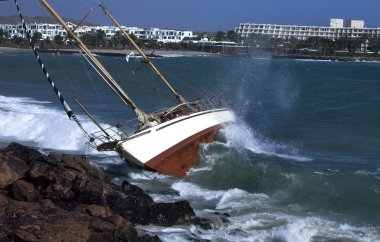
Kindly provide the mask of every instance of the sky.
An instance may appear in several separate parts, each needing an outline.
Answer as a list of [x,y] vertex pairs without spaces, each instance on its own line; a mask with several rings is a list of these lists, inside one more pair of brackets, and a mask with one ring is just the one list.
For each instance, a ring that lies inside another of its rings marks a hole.
[[[357,19],[365,20],[365,27],[380,27],[380,20],[379,16],[380,0],[186,0],[103,0],[104,4],[109,8],[117,20],[125,26],[170,28],[182,30],[205,31],[227,31],[238,27],[240,23],[257,23],[303,25],[322,26],[329,26],[329,18]],[[94,11],[88,19],[90,22],[105,25],[111,25],[110,21],[106,18],[97,5],[97,0],[47,0],[61,16],[80,20],[91,7]],[[39,16],[48,14],[41,6],[38,0],[18,0],[24,16]],[[14,4],[14,0],[0,1],[0,16],[5,16],[17,14]]]

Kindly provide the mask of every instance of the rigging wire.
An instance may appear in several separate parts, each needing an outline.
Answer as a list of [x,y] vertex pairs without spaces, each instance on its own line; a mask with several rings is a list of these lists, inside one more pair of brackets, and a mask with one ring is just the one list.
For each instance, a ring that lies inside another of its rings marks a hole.
[[75,95],[77,88],[76,89],[70,80],[73,78],[69,77],[69,75],[67,69],[64,64],[64,63],[61,58],[62,58],[61,55],[58,55],[57,58],[54,58],[61,71],[63,74],[63,78],[64,84],[65,84],[70,87],[71,90],[74,95]]
[[[51,44],[52,43],[54,47],[58,52],[57,58],[53,58],[57,64],[60,69],[61,73],[62,73],[64,78],[63,77],[64,84],[68,84],[68,85],[71,89],[72,92],[75,93],[76,89],[72,84],[72,82],[70,82],[70,78],[71,79],[68,74],[70,72],[67,72],[62,60],[61,61],[61,57],[59,54],[59,48],[54,41],[55,40],[51,40]],[[50,16],[43,7],[39,4],[36,4],[33,0],[32,3],[35,8],[41,15],[46,17],[50,17]]]
[[[143,88],[146,89],[151,89],[156,90],[157,93],[161,101],[162,101],[161,96],[157,87],[156,83],[154,82],[155,86],[154,84],[153,89],[149,83],[145,82],[146,83],[141,83],[146,85],[148,85]],[[141,64],[140,65],[135,71],[132,71],[132,74],[134,74],[148,64],[141,61],[137,61]],[[177,103],[177,101],[167,95],[164,95],[168,100],[174,103]],[[110,26],[114,26],[114,22],[110,20],[112,19],[106,18],[106,20],[109,25]],[[127,45],[130,49],[134,49],[133,46],[132,47],[130,43],[127,43]],[[156,78],[153,78],[154,75],[151,74],[151,80],[156,81]],[[119,37],[124,38],[125,38],[124,34]],[[153,98],[149,95],[148,95],[151,100]],[[135,58],[134,58],[134,59],[138,60]],[[143,81],[145,81],[144,78]],[[157,102],[152,102],[155,103]],[[150,73],[152,73],[151,71]]]
[[[143,80],[142,84],[145,84],[144,89],[152,89],[156,91],[161,102],[162,102],[162,97],[159,92],[157,86],[155,75],[150,71],[149,70],[150,76],[149,80],[150,79],[154,85],[152,88],[148,81],[143,78],[142,80]],[[134,75],[146,66],[146,63],[144,63],[137,59],[138,58],[132,58],[135,59],[140,65],[133,71],[130,72]],[[173,98],[169,97],[169,95],[163,95],[170,101],[174,103],[178,103]],[[108,18],[106,18],[106,20],[109,25],[110,26],[114,26],[114,22],[113,22]],[[127,46],[131,49],[133,50],[133,48],[130,43],[127,43]],[[150,95],[146,95],[153,101],[156,101]],[[125,38],[124,34],[119,37],[121,38]],[[129,62],[128,63],[131,67],[131,63]],[[155,103],[157,102],[153,102],[151,103]]]
[[205,90],[201,90],[198,88],[196,88],[192,85],[186,83],[188,82],[183,81],[177,76],[164,70],[165,71],[162,71],[164,74],[173,80],[178,80],[176,81],[187,87],[193,90],[194,91],[199,92],[197,93],[201,94],[206,91]]
[[150,72],[151,74],[151,78],[150,78],[152,83],[154,86],[154,90],[156,91],[158,96],[160,100],[160,102],[162,102],[162,98],[159,92],[157,85],[158,84],[154,81],[153,74],[154,73]]
[[164,71],[162,71],[164,74],[173,80],[176,80],[183,85],[196,92],[199,93],[199,98],[198,96],[195,100],[201,99],[200,98],[205,96],[209,98],[211,97],[215,97],[218,96],[214,93],[208,90],[198,88],[194,87],[195,86],[187,83],[188,82],[183,81],[175,75],[171,73]]
[[97,97],[100,102],[100,103],[107,111],[109,119],[113,117],[112,108],[110,105],[106,105],[103,99],[99,93],[97,88],[95,84],[96,82],[92,75],[91,74],[90,70],[88,68],[87,64],[85,60],[81,59],[81,62],[85,70],[91,85],[93,90],[95,91]]

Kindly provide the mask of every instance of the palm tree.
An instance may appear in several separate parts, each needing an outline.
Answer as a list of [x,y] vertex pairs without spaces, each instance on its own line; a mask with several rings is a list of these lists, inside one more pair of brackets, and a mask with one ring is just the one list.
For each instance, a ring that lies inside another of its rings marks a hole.
[[61,46],[63,43],[63,37],[60,35],[56,35],[54,38],[54,42],[57,46]]
[[225,38],[226,34],[224,32],[220,31],[218,31],[215,37],[215,40],[218,41],[223,41]]
[[226,38],[230,41],[235,42],[237,43],[239,40],[239,35],[233,30],[231,30],[227,32]]
[[7,39],[8,35],[7,31],[4,30],[0,28],[0,40],[3,45],[5,41]]
[[42,34],[39,32],[35,32],[34,34],[33,32],[32,41],[34,44],[42,38]]

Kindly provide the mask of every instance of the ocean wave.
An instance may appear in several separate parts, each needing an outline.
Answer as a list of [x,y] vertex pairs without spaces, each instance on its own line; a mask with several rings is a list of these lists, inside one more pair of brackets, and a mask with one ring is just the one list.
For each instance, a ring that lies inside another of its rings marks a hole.
[[[96,154],[99,153],[88,149],[85,144],[87,140],[86,138],[75,122],[71,121],[63,111],[59,111],[53,108],[45,106],[50,102],[43,101],[39,101],[29,98],[0,96],[0,139],[10,142],[30,143],[39,148],[47,149],[71,151],[84,151]],[[88,119],[81,117],[77,117],[82,120],[82,124],[90,133],[98,130]]]
[[329,60],[313,59],[294,59],[295,61],[302,62],[328,62],[337,61],[335,60]]
[[226,146],[241,149],[245,149],[249,150],[254,153],[277,157],[301,162],[306,162],[314,160],[307,157],[297,155],[298,150],[291,146],[282,144],[266,139],[262,137],[246,124],[242,121],[238,121],[237,123],[226,126],[221,130],[222,134],[227,138]]
[[[271,197],[265,194],[252,194],[239,189],[217,190],[209,190],[192,183],[180,181],[173,184],[172,188],[180,194],[180,199],[188,199],[192,204],[196,204],[197,200],[209,202],[213,200],[217,200],[213,207],[207,206],[210,208],[195,211],[197,214],[203,217],[209,217],[213,226],[213,230],[203,230],[193,225],[186,229],[182,227],[174,227],[168,230],[158,226],[141,226],[151,233],[159,235],[163,241],[171,241],[174,237],[178,240],[183,241],[189,241],[202,239],[206,240],[217,241],[221,240],[226,241],[292,241],[296,242],[311,241],[328,241],[332,240],[347,241],[375,241],[380,240],[379,227],[367,226],[356,226],[349,224],[337,222],[326,217],[294,215],[286,208],[280,209],[270,202]],[[222,222],[213,221],[216,213],[220,216],[226,216],[226,220]]]
[[175,190],[179,193],[181,197],[187,199],[191,198],[195,199],[203,199],[207,200],[220,199],[223,195],[226,192],[222,191],[214,191],[203,188],[193,183],[180,181],[173,184],[172,184],[171,188]]
[[142,170],[139,172],[130,172],[128,175],[129,178],[135,181],[138,180],[154,180],[156,179],[161,180],[170,178],[170,176],[166,175],[156,172],[151,172],[146,170]]
[[160,56],[167,58],[173,58],[182,57],[186,57],[186,55],[176,54],[163,54]]
[[378,169],[374,172],[373,172],[365,170],[358,170],[354,172],[354,175],[359,176],[369,177],[374,178],[378,180],[380,180],[380,170]]

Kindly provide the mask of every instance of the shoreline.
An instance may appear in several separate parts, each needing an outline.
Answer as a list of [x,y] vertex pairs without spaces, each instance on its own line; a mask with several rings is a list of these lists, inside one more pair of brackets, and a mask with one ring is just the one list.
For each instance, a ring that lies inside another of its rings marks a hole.
[[[253,58],[264,58],[283,59],[316,60],[330,61],[351,62],[380,62],[380,57],[368,56],[319,56],[303,54],[268,54],[270,53],[264,55],[260,54],[257,55],[253,54],[238,54],[218,53],[214,53],[197,51],[175,50],[155,50],[154,52],[151,50],[145,50],[147,55],[151,57],[188,57],[205,56],[210,57],[221,56],[230,57]],[[105,56],[124,57],[130,54],[133,50],[125,49],[90,49],[95,55]],[[21,52],[29,52],[33,51],[29,48],[11,47],[0,47],[0,54],[6,52],[12,53]],[[39,50],[39,52],[51,53],[55,53],[72,54],[78,53],[77,49],[48,49],[44,50]],[[140,56],[135,52],[135,56]]]
[[[197,51],[172,50],[155,50],[153,55],[164,56],[216,56],[220,56],[220,54],[216,53],[203,52]],[[126,49],[90,49],[94,54],[106,56],[120,56],[124,57],[132,52],[132,50]],[[33,51],[29,48],[4,47],[0,47],[0,52],[30,52]],[[78,49],[59,49],[60,53],[65,53],[69,54],[78,53]],[[54,53],[59,52],[55,49],[49,49],[45,50],[37,50],[43,52]],[[153,50],[146,50],[145,54],[150,54]],[[136,54],[137,55],[136,51],[134,51]]]

